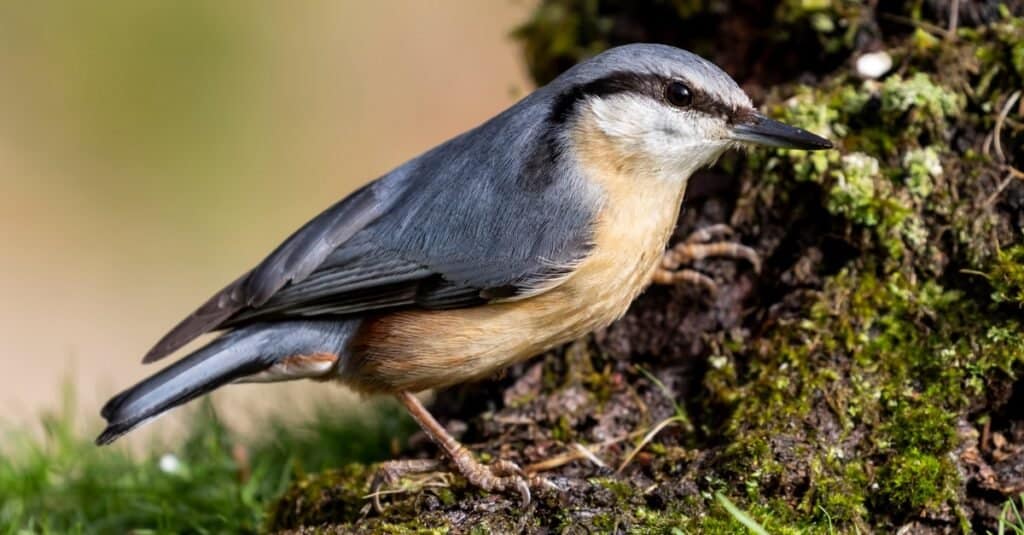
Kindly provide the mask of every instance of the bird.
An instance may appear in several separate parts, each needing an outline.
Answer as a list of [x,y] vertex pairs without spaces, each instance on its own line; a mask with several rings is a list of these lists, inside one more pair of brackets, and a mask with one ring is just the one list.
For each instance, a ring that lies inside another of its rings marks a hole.
[[[754,145],[803,150],[831,149],[831,141],[764,116],[735,81],[715,64],[687,51],[667,45],[640,43],[614,47],[581,62],[484,123],[419,155],[338,201],[296,231],[252,269],[223,288],[161,338],[143,358],[144,364],[162,360],[203,334],[219,331],[219,337],[110,399],[100,411],[107,424],[95,442],[104,445],[165,412],[229,383],[255,383],[309,379],[340,383],[363,395],[394,395],[470,484],[490,492],[518,493],[526,506],[534,482],[510,461],[480,462],[436,421],[415,394],[482,378],[615,322],[650,283],[700,282],[703,277],[679,265],[703,256],[728,256],[759,261],[751,248],[727,241],[707,243],[723,232],[717,227],[668,249],[690,175],[716,161],[726,150]],[[382,478],[438,464],[440,460],[385,462]]]

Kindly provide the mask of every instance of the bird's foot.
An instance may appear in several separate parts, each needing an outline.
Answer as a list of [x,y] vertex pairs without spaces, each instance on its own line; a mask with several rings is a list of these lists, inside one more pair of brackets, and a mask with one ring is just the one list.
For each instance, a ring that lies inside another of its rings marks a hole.
[[[426,488],[451,486],[450,473],[440,471],[442,463],[436,459],[418,459],[389,461],[380,464],[371,482],[368,496],[372,501],[374,509],[379,513],[383,512],[381,501],[381,495],[415,492]],[[518,494],[522,507],[528,506],[531,500],[530,484],[542,481],[538,478],[527,476],[515,463],[504,460],[498,460],[488,466],[476,460],[468,450],[463,449],[451,459],[457,469],[470,484],[489,492],[513,492]]]
[[[488,466],[479,462],[468,449],[461,444],[436,421],[417,398],[409,392],[398,392],[395,397],[402,403],[428,436],[442,449],[458,472],[466,478],[470,484],[489,492],[513,492],[519,495],[523,507],[528,506],[531,500],[530,486],[547,483],[545,479],[535,476],[529,476],[515,463],[505,460],[498,460]],[[436,460],[418,460],[416,461],[395,461],[383,464],[371,485],[371,496],[376,510],[381,511],[379,500],[381,485],[397,486],[404,475],[416,473],[435,472],[441,463]]]
[[723,258],[745,260],[751,264],[755,272],[759,272],[761,267],[761,258],[755,250],[745,245],[728,240],[733,237],[734,231],[726,224],[716,224],[693,232],[687,239],[675,245],[664,253],[661,264],[656,271],[652,280],[653,284],[672,285],[683,283],[699,286],[712,293],[716,292],[718,287],[716,282],[705,274],[690,268],[681,268],[681,266],[706,258]]
[[452,461],[458,470],[467,480],[471,484],[488,492],[517,493],[520,498],[520,503],[523,508],[527,507],[531,501],[531,480],[516,463],[501,459],[495,461],[489,465],[485,465],[476,460],[469,450],[462,448],[456,452],[452,454]]

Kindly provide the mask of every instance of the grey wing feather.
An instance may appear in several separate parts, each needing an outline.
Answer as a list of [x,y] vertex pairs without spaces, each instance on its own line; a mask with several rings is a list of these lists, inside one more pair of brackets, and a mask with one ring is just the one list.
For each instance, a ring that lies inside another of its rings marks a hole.
[[491,299],[533,290],[538,281],[556,278],[589,253],[593,221],[602,197],[561,150],[564,140],[554,137],[547,121],[550,95],[541,89],[491,121],[416,158],[339,202],[295,233],[256,268],[225,288],[165,336],[143,360],[147,363],[167,355],[205,332],[287,317],[342,316],[398,307],[453,308],[481,305]]
[[254,269],[232,282],[183,320],[168,333],[145,355],[143,362],[148,363],[161,359],[203,334],[216,329],[232,316],[247,307],[258,307],[289,282],[305,278],[332,252],[354,234],[383,213],[387,205],[386,198],[379,193],[377,183],[372,183],[335,204],[298,230]]

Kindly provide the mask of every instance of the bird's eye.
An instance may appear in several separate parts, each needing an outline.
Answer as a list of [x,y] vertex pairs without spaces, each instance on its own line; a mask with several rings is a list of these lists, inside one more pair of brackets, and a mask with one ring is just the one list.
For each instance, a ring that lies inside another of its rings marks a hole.
[[677,81],[673,81],[666,86],[665,97],[668,102],[674,106],[679,107],[687,107],[692,103],[693,97],[691,90],[686,84]]

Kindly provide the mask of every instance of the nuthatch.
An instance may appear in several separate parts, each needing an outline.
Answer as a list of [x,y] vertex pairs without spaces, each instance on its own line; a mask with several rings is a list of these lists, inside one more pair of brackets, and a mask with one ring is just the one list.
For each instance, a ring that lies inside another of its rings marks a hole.
[[[674,271],[687,256],[729,255],[757,259],[751,250],[726,243],[684,244],[665,253],[691,173],[714,162],[728,148],[749,144],[811,150],[831,148],[830,141],[758,114],[748,97],[724,71],[692,53],[664,45],[636,44],[611,49],[574,67],[487,122],[407,162],[328,208],[293,234],[256,267],[225,287],[163,337],[143,359],[147,363],[162,359],[206,332],[225,331],[222,336],[111,399],[101,411],[108,424],[96,442],[105,445],[142,423],[227,383],[313,379],[338,381],[363,394],[394,394],[470,483],[490,491],[516,491],[529,502],[528,480],[512,462],[500,461],[486,467],[434,420],[412,393],[477,379],[614,322],[649,283],[694,280],[692,273]],[[397,462],[392,473],[417,466]]]

